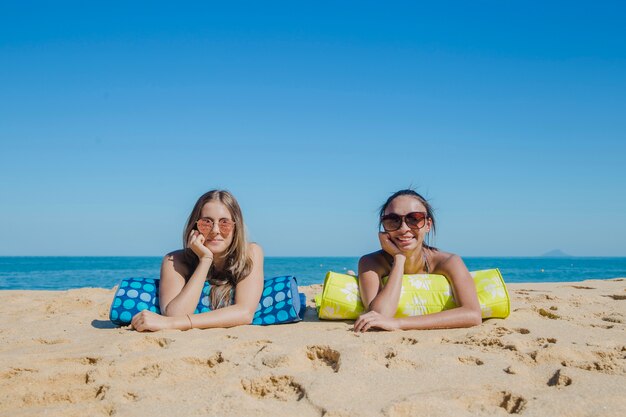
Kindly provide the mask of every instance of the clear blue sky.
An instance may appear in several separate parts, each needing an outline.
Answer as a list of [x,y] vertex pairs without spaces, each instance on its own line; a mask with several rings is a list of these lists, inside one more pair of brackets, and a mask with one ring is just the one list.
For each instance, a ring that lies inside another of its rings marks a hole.
[[411,185],[432,200],[439,224],[437,246],[467,256],[535,256],[557,247],[572,255],[626,256],[626,6],[621,2],[540,2],[516,1],[436,2],[238,2],[182,3],[137,2],[0,2],[0,255],[159,255],[180,246],[183,224],[198,195],[214,187],[230,189],[240,200],[251,237],[273,256],[359,255],[377,248],[377,207],[394,191]]

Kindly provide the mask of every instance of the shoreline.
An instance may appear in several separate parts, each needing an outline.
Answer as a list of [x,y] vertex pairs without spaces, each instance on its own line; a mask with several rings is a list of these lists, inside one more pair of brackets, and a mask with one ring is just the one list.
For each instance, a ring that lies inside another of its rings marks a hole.
[[[503,278],[508,289],[509,285],[541,285],[545,284],[549,285],[568,284],[574,284],[586,281],[611,281],[625,279],[624,277],[594,278],[585,278],[584,280],[572,281],[541,281],[511,282],[504,277]],[[76,287],[57,289],[43,289],[39,288],[34,289],[20,288],[11,289],[7,288],[4,289],[0,288],[0,295],[4,292],[18,292],[22,291],[39,292],[62,292],[80,290],[101,290],[112,291],[118,286],[116,285],[109,287],[102,287],[90,286]],[[323,278],[320,282],[316,283],[301,285],[299,282],[298,286],[301,291],[304,288],[308,287],[323,286]]]
[[335,417],[347,416],[480,415],[584,415],[622,416],[626,411],[626,278],[547,283],[508,283],[512,314],[506,319],[490,319],[471,329],[352,333],[352,321],[318,321],[312,297],[321,290],[321,284],[299,287],[307,297],[307,311],[304,322],[277,326],[242,326],[234,328],[142,333],[113,326],[108,320],[108,311],[115,289],[87,288],[64,290],[0,290],[0,303],[3,319],[0,325],[0,414],[17,416],[52,415],[109,415],[132,416],[156,415],[265,416],[280,414]]

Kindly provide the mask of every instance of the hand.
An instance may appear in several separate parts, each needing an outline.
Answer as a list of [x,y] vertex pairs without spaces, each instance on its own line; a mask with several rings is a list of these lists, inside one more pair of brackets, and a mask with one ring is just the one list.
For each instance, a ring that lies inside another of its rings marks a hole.
[[383,250],[392,256],[400,255],[402,252],[391,240],[390,235],[386,232],[380,232],[378,233],[380,243]]
[[134,329],[141,332],[144,331],[157,331],[166,329],[170,327],[170,318],[155,313],[148,310],[143,310],[135,315],[132,319],[131,324]]
[[206,240],[204,236],[196,230],[193,230],[190,235],[188,242],[188,247],[197,255],[200,260],[204,259],[213,260],[213,254],[204,244]]
[[388,331],[399,330],[400,328],[398,319],[394,318],[387,317],[375,311],[371,311],[361,315],[356,321],[354,325],[354,332],[365,332],[373,328],[375,328]]

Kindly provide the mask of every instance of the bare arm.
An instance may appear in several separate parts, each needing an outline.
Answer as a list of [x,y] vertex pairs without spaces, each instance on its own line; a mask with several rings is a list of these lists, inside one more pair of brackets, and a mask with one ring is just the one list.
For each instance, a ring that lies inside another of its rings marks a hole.
[[161,311],[164,316],[183,316],[194,312],[208,274],[209,269],[213,262],[213,253],[204,245],[205,237],[196,230],[190,233],[187,246],[195,253],[199,261],[189,280],[185,283],[185,277],[189,272],[184,264],[184,251],[179,251],[166,255],[162,262],[159,292],[159,302]]
[[376,255],[367,255],[361,258],[359,262],[359,285],[362,301],[366,310],[375,311],[387,317],[393,317],[396,313],[401,292],[402,284],[402,279],[406,257],[401,254],[394,255],[394,263],[389,274],[388,280],[381,290],[381,268],[374,258]]
[[217,309],[212,311],[191,316],[193,327],[198,328],[229,327],[251,323],[256,309],[258,307],[263,289],[263,261],[264,257],[262,249],[258,244],[251,244],[250,249],[253,266],[249,275],[238,283],[235,290],[235,300],[234,304],[226,307]]
[[182,253],[175,254],[177,255],[168,254],[163,259],[161,267],[161,276],[159,290],[159,302],[162,315],[167,316],[184,316],[187,314],[193,314],[200,298],[212,260],[201,259],[187,283],[184,277],[181,273]]
[[132,322],[133,327],[139,331],[152,331],[166,329],[175,329],[186,330],[193,328],[231,327],[244,324],[250,324],[252,320],[263,290],[263,252],[260,246],[251,243],[250,254],[253,265],[250,274],[238,283],[235,289],[235,303],[230,306],[199,314],[192,314],[200,296],[201,288],[192,304],[194,309],[189,313],[184,313],[176,315],[162,316],[146,310],[142,311],[133,317]]
[[436,266],[433,273],[442,274],[449,278],[457,306],[456,308],[432,314],[402,318],[397,318],[385,316],[376,311],[371,311],[359,317],[355,323],[355,331],[366,331],[373,327],[385,330],[396,330],[450,328],[470,327],[480,324],[482,320],[480,307],[476,293],[474,281],[461,258],[456,255],[452,255]]
[[471,327],[482,323],[482,315],[476,292],[475,284],[467,268],[461,258],[457,255],[451,255],[434,269],[433,273],[444,275],[449,279],[457,307],[452,309],[428,315],[407,317],[399,319],[399,327],[406,330],[413,329],[456,328],[467,327]]

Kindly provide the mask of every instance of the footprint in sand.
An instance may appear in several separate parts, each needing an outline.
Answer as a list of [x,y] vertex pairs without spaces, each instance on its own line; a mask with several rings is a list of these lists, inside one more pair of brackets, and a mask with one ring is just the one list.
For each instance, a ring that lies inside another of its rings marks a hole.
[[213,355],[208,358],[204,359],[196,357],[191,357],[182,359],[187,363],[196,366],[202,366],[207,367],[211,369],[223,363],[228,362],[223,356],[222,352],[218,351]]
[[67,339],[49,339],[39,338],[37,339],[33,339],[37,342],[41,344],[48,345],[53,345],[67,343],[71,343],[71,341]]
[[261,359],[261,363],[265,366],[269,368],[273,368],[284,367],[288,365],[291,361],[290,355],[282,354],[270,354],[265,356]]
[[16,377],[18,377],[24,374],[38,373],[40,371],[39,370],[31,368],[10,368],[9,370],[0,374],[0,379],[12,379]]
[[30,386],[42,388],[23,394],[21,400],[26,407],[39,406],[49,407],[59,404],[74,404],[91,402],[95,399],[100,401],[104,400],[110,387],[107,385],[96,385],[86,378],[85,374],[80,372],[72,373],[58,373],[46,380],[42,380],[34,381]]
[[596,351],[592,352],[592,358],[587,360],[565,360],[561,361],[561,365],[565,367],[574,367],[580,369],[610,374],[624,374],[623,359],[624,359],[623,348],[618,347],[613,350],[605,351]]
[[513,333],[513,331],[505,327],[500,326],[498,327],[497,327],[490,332],[490,334],[500,337]]
[[263,377],[250,380],[246,379],[241,381],[242,389],[248,394],[254,397],[262,399],[276,399],[282,401],[300,401],[305,395],[305,391],[303,387],[295,381],[292,376],[284,375],[276,376]]
[[174,341],[174,339],[166,338],[165,337],[157,338],[147,336],[144,340],[144,345],[153,346],[157,346],[163,348],[169,348],[169,347]]
[[314,368],[320,368],[327,367],[332,369],[335,373],[339,371],[340,365],[340,353],[333,349],[328,346],[323,346],[316,345],[312,346],[308,346],[306,353],[307,358],[312,361]]
[[608,329],[612,329],[616,326],[612,325],[602,325],[590,324],[590,327],[597,328]]
[[538,311],[539,315],[540,315],[549,319],[559,319],[562,317],[557,314],[551,312],[542,308],[541,307]]
[[559,368],[552,376],[548,381],[547,384],[548,386],[560,388],[561,387],[568,386],[572,384],[572,380],[571,378],[567,376],[562,374],[560,369]]
[[540,337],[535,340],[538,346],[542,346],[544,348],[548,347],[551,344],[555,344],[557,343],[557,339],[555,338],[546,338]]
[[504,372],[508,374],[514,375],[518,373],[518,369],[515,367],[511,365],[504,369]]
[[76,363],[82,365],[95,365],[101,362],[102,358],[101,357],[97,357],[87,356],[88,357],[76,358],[64,358],[56,360],[54,361],[57,362],[67,362]]
[[269,345],[273,343],[271,340],[264,339],[260,339],[260,340],[249,341],[243,342],[235,346],[242,348],[257,347],[261,350],[265,348]]
[[458,357],[458,359],[461,363],[469,365],[475,365],[479,366],[484,364],[484,362],[480,359],[476,357],[470,356],[466,356],[462,357]]
[[405,359],[399,357],[398,352],[396,349],[391,348],[386,351],[384,358],[385,360],[385,367],[389,369],[411,369],[409,368],[417,369],[418,366],[413,362],[409,360]]
[[418,340],[417,340],[413,338],[406,337],[402,337],[399,343],[403,345],[414,345],[418,343]]
[[613,295],[604,295],[604,297],[612,298],[614,300],[626,300],[626,295],[615,294]]
[[162,366],[158,363],[155,363],[145,366],[140,370],[134,373],[133,372],[133,376],[138,377],[142,377],[157,378],[161,375],[162,371]]
[[499,407],[503,408],[508,414],[520,414],[527,405],[527,401],[524,397],[513,394],[507,391],[501,391],[500,396]]
[[131,392],[127,392],[123,394],[124,399],[125,399],[131,402],[134,402],[139,400],[139,396],[137,393]]

